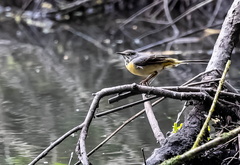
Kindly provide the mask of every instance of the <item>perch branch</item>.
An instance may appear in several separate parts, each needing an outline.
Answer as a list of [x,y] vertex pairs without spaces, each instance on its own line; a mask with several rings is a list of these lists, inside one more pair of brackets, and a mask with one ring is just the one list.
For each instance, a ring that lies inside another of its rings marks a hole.
[[[170,86],[168,87],[157,87],[155,88],[160,88],[170,90],[168,91],[185,92],[200,92],[204,91],[209,93],[210,94],[215,94],[216,92],[217,91],[210,88],[193,87],[189,87],[185,86],[186,87],[180,86]],[[151,100],[160,97],[158,96],[154,96],[147,98],[147,99],[135,101],[136,102],[131,103],[121,106],[105,111],[99,113],[94,116],[99,117],[112,113],[122,110],[126,109],[126,108],[130,107],[143,103],[143,102]],[[221,91],[220,93],[220,97],[225,97],[229,99],[240,99],[240,94],[233,93],[231,92],[227,92]],[[221,79],[219,78],[220,79],[204,81],[205,83],[218,81]],[[192,83],[188,85],[190,86],[195,85],[197,84],[193,83]],[[131,92],[127,92],[125,93],[129,93]],[[131,96],[130,94],[129,96]]]
[[159,88],[160,89],[153,88],[155,87],[150,87],[138,85],[134,83],[135,84],[129,85],[125,85],[109,88],[102,89],[102,90],[96,93],[89,110],[87,115],[83,123],[84,125],[81,131],[78,143],[76,148],[76,152],[80,161],[85,165],[89,165],[89,163],[86,151],[85,142],[90,124],[94,116],[94,114],[98,106],[100,99],[105,96],[110,95],[117,93],[120,93],[130,91],[136,91],[142,93],[164,96],[172,98],[177,98],[181,100],[185,99],[189,100],[190,99],[195,99],[200,100],[209,98],[205,93],[199,92],[190,93],[182,92],[178,92],[178,93],[163,89]]
[[[123,128],[129,123],[141,115],[145,112],[145,109],[142,110],[127,120],[119,127],[111,134],[98,145],[87,154],[87,156],[90,156],[91,155],[102,146],[109,140],[118,132]],[[205,74],[210,72],[212,71],[207,71],[209,72],[205,72],[201,73],[194,77],[189,80],[183,84],[181,85],[183,86],[188,84],[192,82],[196,79]],[[152,102],[152,106],[154,106],[158,104],[160,102],[165,99],[165,97],[161,97],[161,98],[157,100],[153,103]],[[141,101],[141,103],[146,100],[141,100],[139,102]],[[132,93],[130,92],[125,92],[128,93]],[[154,97],[156,97],[155,95]],[[127,106],[126,104],[125,106]]]

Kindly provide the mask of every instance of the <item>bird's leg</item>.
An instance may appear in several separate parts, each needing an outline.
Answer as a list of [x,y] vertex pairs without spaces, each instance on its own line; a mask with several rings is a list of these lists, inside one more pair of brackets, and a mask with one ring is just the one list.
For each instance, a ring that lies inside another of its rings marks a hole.
[[149,86],[150,84],[148,81],[155,77],[158,73],[156,70],[155,72],[154,72],[151,74],[146,78],[139,83],[142,85],[144,85]]

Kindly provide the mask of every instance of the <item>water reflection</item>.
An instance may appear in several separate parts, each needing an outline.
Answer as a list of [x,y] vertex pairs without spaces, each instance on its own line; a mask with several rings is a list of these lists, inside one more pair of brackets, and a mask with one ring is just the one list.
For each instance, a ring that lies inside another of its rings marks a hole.
[[[2,154],[2,164],[11,164],[11,162],[17,162],[24,165],[38,154],[53,141],[68,130],[82,122],[88,109],[92,98],[91,93],[99,90],[102,88],[127,83],[131,83],[141,80],[131,75],[126,71],[122,69],[123,64],[119,57],[111,56],[106,56],[105,53],[100,51],[96,54],[90,54],[81,49],[81,57],[78,51],[73,51],[69,56],[67,60],[61,59],[57,53],[48,54],[54,50],[25,43],[22,44],[11,40],[11,44],[1,45],[1,71],[0,75],[1,93],[1,124],[3,152]],[[95,154],[91,160],[95,164],[128,164],[130,160],[137,164],[141,164],[142,158],[140,149],[145,147],[145,152],[149,154],[156,144],[144,115],[125,128],[105,146]],[[140,106],[94,120],[93,125],[90,130],[88,142],[89,150],[93,148],[123,122],[138,111],[142,109],[142,104]],[[78,134],[76,134],[47,155],[41,162],[56,162],[67,163],[71,153],[73,152],[78,138]],[[175,111],[178,104],[173,101],[167,100],[162,105],[170,108],[166,108],[158,114],[164,117],[159,120],[162,129],[166,133],[171,126],[173,120],[168,118],[171,111]],[[112,108],[114,105],[109,105],[103,101],[99,109],[104,110]],[[130,98],[126,101],[130,102],[136,99],[141,99],[141,96],[136,98]],[[123,101],[115,105],[125,104],[127,102]],[[162,73],[165,77],[169,73]],[[120,60],[120,63],[115,62]]]
[[[86,114],[92,99],[92,93],[97,91],[103,88],[128,83],[138,82],[142,79],[129,74],[123,67],[123,63],[117,55],[111,53],[118,49],[123,49],[124,45],[119,46],[116,42],[108,46],[101,43],[93,43],[91,39],[81,33],[74,34],[69,30],[61,30],[67,27],[63,25],[61,29],[52,34],[45,34],[41,33],[36,29],[22,25],[18,25],[18,28],[14,28],[15,23],[11,22],[7,22],[1,27],[0,62],[0,123],[1,121],[0,129],[1,133],[0,140],[0,145],[2,149],[0,152],[0,164],[27,164],[46,147],[53,141],[70,129],[82,122]],[[92,164],[141,164],[142,160],[141,147],[146,153],[147,157],[157,145],[144,114],[127,126],[115,137],[91,157]],[[100,118],[96,118],[91,127],[87,143],[89,151],[93,148],[120,125],[131,116],[143,108],[141,104],[139,106]],[[198,73],[204,70],[204,65],[196,66],[183,66],[164,72],[155,80],[154,85],[178,85],[189,79]],[[165,133],[170,130],[180,106],[183,102],[167,99],[154,108],[162,130]],[[52,151],[42,160],[40,164],[53,164],[57,162],[64,164],[68,163],[71,152],[75,152],[74,151],[78,136],[77,132]],[[119,105],[126,104],[142,97],[138,96],[120,102],[113,105],[108,105],[106,99],[102,101],[98,111],[106,110]],[[230,76],[237,78],[240,72],[230,72]],[[98,39],[101,41],[108,37],[100,35]],[[87,32],[88,24],[80,30]],[[232,84],[239,86],[239,79]],[[77,160],[75,156],[73,162]]]

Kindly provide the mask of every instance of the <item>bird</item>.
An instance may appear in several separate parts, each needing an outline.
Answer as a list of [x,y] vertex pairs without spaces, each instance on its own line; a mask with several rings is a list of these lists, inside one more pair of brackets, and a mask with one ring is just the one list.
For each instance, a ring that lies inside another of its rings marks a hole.
[[132,50],[126,50],[121,52],[117,52],[117,54],[122,55],[124,59],[126,68],[128,69],[128,71],[135,75],[143,77],[147,77],[145,79],[140,82],[140,84],[145,85],[150,85],[149,81],[156,77],[158,73],[167,68],[169,68],[182,64],[188,64],[193,62],[196,63],[206,63],[206,61],[204,60],[179,60],[175,58],[171,58],[166,56],[143,52],[139,52]]

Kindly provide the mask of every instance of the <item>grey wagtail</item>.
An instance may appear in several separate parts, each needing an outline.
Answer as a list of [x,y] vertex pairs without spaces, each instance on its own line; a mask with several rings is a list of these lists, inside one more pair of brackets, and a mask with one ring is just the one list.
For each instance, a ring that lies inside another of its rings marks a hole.
[[142,52],[138,52],[133,50],[126,50],[122,52],[117,52],[117,54],[119,54],[123,56],[125,63],[126,68],[133,74],[139,76],[146,77],[145,79],[140,82],[140,84],[147,84],[149,80],[150,80],[157,76],[158,73],[164,69],[176,66],[180,64],[186,64],[194,62],[197,63],[204,63],[204,61],[206,65],[206,61],[202,60],[179,60],[174,58],[170,58],[165,56],[152,54],[147,54]]

